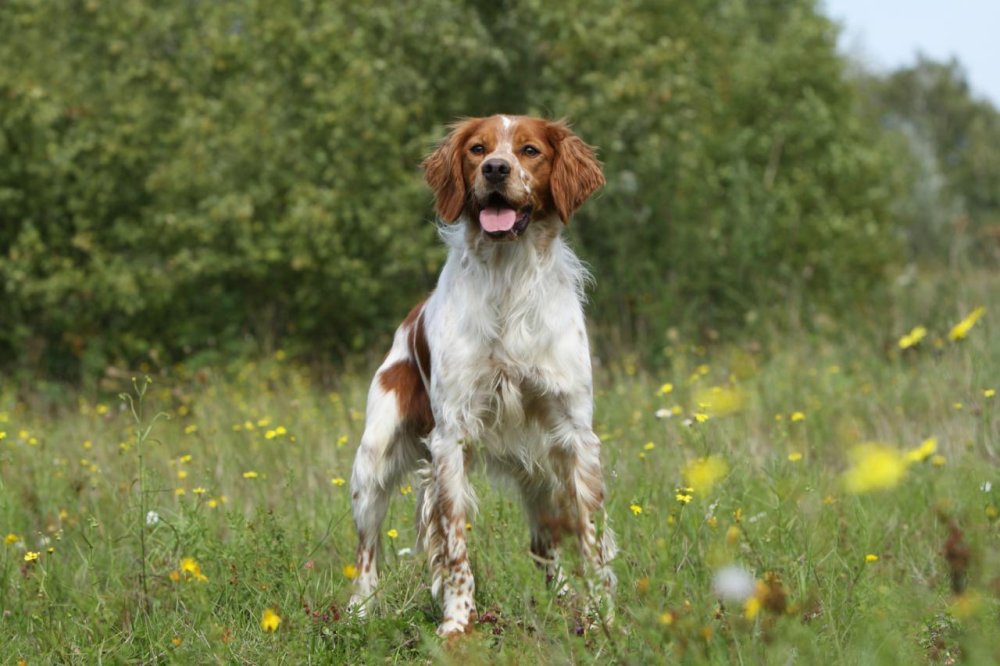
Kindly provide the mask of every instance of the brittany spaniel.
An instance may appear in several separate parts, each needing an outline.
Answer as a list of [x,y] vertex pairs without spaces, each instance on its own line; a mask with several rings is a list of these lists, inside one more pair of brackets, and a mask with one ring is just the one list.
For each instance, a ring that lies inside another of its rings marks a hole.
[[418,545],[426,550],[433,576],[432,592],[443,604],[443,619],[436,632],[443,637],[469,631],[476,618],[473,576],[467,554],[466,520],[475,507],[475,496],[467,475],[475,460],[511,479],[520,492],[530,530],[530,553],[562,590],[565,583],[555,557],[562,532],[570,532],[578,541],[592,599],[607,613],[615,578],[608,564],[615,552],[613,535],[603,519],[604,488],[600,460],[600,441],[592,428],[592,370],[582,304],[587,271],[560,235],[562,226],[605,178],[592,150],[562,123],[528,117],[498,115],[461,121],[423,164],[426,179],[433,190],[448,254],[435,291],[412,310],[395,333],[391,348],[369,389],[365,429],[355,458],[351,482],[354,521],[358,532],[357,576],[350,606],[359,616],[369,612],[376,589],[381,526],[393,491],[404,474],[418,470],[417,515]]

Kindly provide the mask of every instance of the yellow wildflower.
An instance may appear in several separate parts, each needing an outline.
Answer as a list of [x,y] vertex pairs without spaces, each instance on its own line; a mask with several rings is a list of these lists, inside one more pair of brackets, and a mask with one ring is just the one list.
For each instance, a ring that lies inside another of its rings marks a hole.
[[200,582],[205,582],[209,579],[203,574],[199,564],[193,557],[183,557],[180,562],[181,571],[190,575],[194,579]]
[[347,564],[342,567],[342,574],[347,578],[352,580],[357,577],[358,571],[355,565],[351,564]]
[[267,632],[272,632],[277,630],[283,619],[271,608],[267,608],[263,612],[260,622],[260,625],[263,630]]
[[865,562],[868,563],[873,563],[878,561],[879,560],[879,556],[875,554],[866,554],[865,558]]
[[331,478],[331,483],[339,487],[345,485],[346,481],[342,478],[340,477],[336,477],[332,479]]
[[268,417],[259,418],[256,424],[257,426],[263,428],[269,425],[270,423],[270,418]]
[[186,454],[184,455],[183,455],[178,459],[180,463],[187,463],[191,461],[192,459],[192,455],[190,454]]
[[678,488],[675,493],[675,498],[679,503],[683,504],[687,504],[692,501],[694,492],[692,488]]
[[969,331],[975,324],[985,313],[985,308],[981,306],[975,309],[961,321],[952,327],[948,334],[948,339],[953,342],[959,341],[965,339]]
[[803,456],[802,452],[792,452],[788,454],[787,459],[791,462],[798,462],[802,460]]
[[265,438],[269,440],[273,439],[277,436],[274,430],[267,430],[265,434]]
[[906,452],[905,457],[906,461],[910,463],[916,463],[925,461],[933,455],[937,449],[937,442],[936,438],[932,437],[923,441],[920,446]]
[[182,469],[178,470],[176,474],[177,478],[182,480],[188,477],[188,473],[186,470]]
[[283,426],[279,425],[274,431],[276,436],[282,436],[286,434],[287,433],[287,429]]
[[995,396],[996,394],[996,390],[991,388],[983,389],[982,393],[985,398],[991,398]]
[[201,495],[206,493],[206,489],[203,487],[196,487],[191,491],[196,495]]
[[633,503],[629,507],[633,514],[637,516],[641,514],[642,512],[642,508],[640,505]]
[[795,422],[801,421],[805,419],[805,414],[801,411],[794,411],[790,416],[790,421]]
[[14,544],[20,540],[19,536],[13,533],[8,533],[4,539],[4,544],[9,545]]
[[36,561],[39,557],[40,553],[32,551],[27,551],[23,558],[25,562],[31,562]]
[[408,484],[405,486],[400,486],[400,491],[401,495],[405,496],[413,492],[412,485]]
[[346,445],[348,442],[348,436],[345,434],[338,437],[336,444],[338,447],[342,447]]
[[191,434],[195,433],[198,429],[198,426],[194,424],[189,424],[191,425],[187,425],[184,429],[184,433],[187,434]]
[[946,463],[946,458],[942,455],[935,455],[931,457],[931,464],[938,467],[944,466]]
[[854,448],[850,453],[854,466],[844,474],[844,482],[847,490],[854,493],[861,493],[895,487],[904,476],[907,466],[907,461],[898,451],[886,445],[877,443],[869,443]]
[[7,433],[4,431],[0,430],[0,440],[2,440],[6,438],[7,437]]
[[176,636],[171,639],[172,646],[178,647],[183,643],[183,639],[178,636]]
[[107,414],[109,410],[108,406],[102,403],[97,405],[95,410],[98,415],[103,415]]
[[398,531],[394,528],[390,528],[386,533],[387,536],[391,539],[396,539],[398,536]]
[[697,412],[693,414],[695,421],[699,423],[703,423],[709,419],[709,414]]
[[907,349],[916,346],[927,334],[927,329],[922,326],[916,326],[907,334],[901,337],[898,342],[898,347],[901,349]]
[[181,575],[179,571],[173,570],[168,574],[168,578],[173,582],[179,582],[181,579]]
[[744,604],[744,617],[751,622],[758,614],[761,608],[762,603],[759,597],[755,595],[748,597]]
[[744,394],[740,389],[714,386],[713,387],[700,389],[694,394],[694,402],[709,416],[723,416],[737,412],[742,409],[746,399]]
[[648,451],[652,450],[656,447],[655,446],[653,442],[647,442],[644,446],[644,450]]
[[656,394],[662,396],[668,394],[672,392],[674,387],[672,383],[663,383]]
[[696,492],[705,493],[720,479],[728,473],[728,465],[721,457],[713,455],[703,458],[699,458],[688,463],[683,470],[683,475],[686,485],[691,487]]
[[665,626],[670,626],[674,621],[674,616],[673,612],[669,611],[664,611],[659,617],[659,623]]
[[242,474],[242,477],[246,479],[254,479],[258,478],[259,474],[255,471],[251,470],[252,471],[247,471]]

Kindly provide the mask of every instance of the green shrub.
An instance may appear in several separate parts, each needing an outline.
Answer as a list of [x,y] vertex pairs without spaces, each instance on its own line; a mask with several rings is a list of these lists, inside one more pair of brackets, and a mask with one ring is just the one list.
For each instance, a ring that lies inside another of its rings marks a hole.
[[600,147],[610,184],[571,225],[574,241],[599,278],[591,314],[598,322],[621,327],[635,344],[659,342],[666,321],[712,326],[741,323],[774,302],[833,304],[866,299],[897,252],[889,209],[896,180],[876,130],[863,126],[834,48],[834,31],[809,0],[639,3],[586,2],[572,9],[533,1],[503,3],[439,2],[385,8],[344,2],[167,3],[155,8],[143,2],[53,4],[21,1],[0,6],[0,278],[0,357],[38,373],[66,377],[93,376],[110,363],[169,362],[185,356],[288,348],[334,359],[383,340],[414,299],[431,287],[443,257],[418,163],[454,117],[505,111],[571,117],[584,138]]

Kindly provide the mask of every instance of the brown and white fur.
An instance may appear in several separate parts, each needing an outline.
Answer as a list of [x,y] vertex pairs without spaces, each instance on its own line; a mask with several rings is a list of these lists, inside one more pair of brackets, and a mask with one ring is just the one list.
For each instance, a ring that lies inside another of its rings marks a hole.
[[351,484],[354,518],[359,537],[356,582],[350,606],[361,616],[369,611],[377,586],[377,565],[381,527],[390,497],[404,474],[420,469],[417,509],[418,545],[426,549],[433,575],[432,593],[441,599],[444,615],[437,634],[447,636],[469,631],[476,618],[475,585],[467,554],[466,522],[476,502],[467,474],[477,459],[493,471],[509,476],[519,488],[531,533],[530,550],[552,581],[562,582],[555,551],[564,531],[578,540],[592,597],[607,610],[615,581],[609,562],[616,552],[612,532],[603,524],[604,487],[600,459],[600,441],[592,427],[593,398],[591,362],[582,306],[587,271],[561,237],[561,228],[604,179],[593,151],[562,123],[527,117],[501,115],[463,120],[424,162],[426,179],[434,192],[448,254],[435,291],[411,311],[396,332],[391,350],[376,374],[369,391],[365,428],[354,463]]

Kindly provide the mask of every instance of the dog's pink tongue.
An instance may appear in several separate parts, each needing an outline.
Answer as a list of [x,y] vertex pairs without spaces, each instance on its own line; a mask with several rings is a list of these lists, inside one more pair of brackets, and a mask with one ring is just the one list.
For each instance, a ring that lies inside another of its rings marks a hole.
[[514,226],[516,219],[516,213],[513,209],[507,208],[484,208],[480,213],[479,217],[482,228],[486,231],[492,233],[510,230]]

